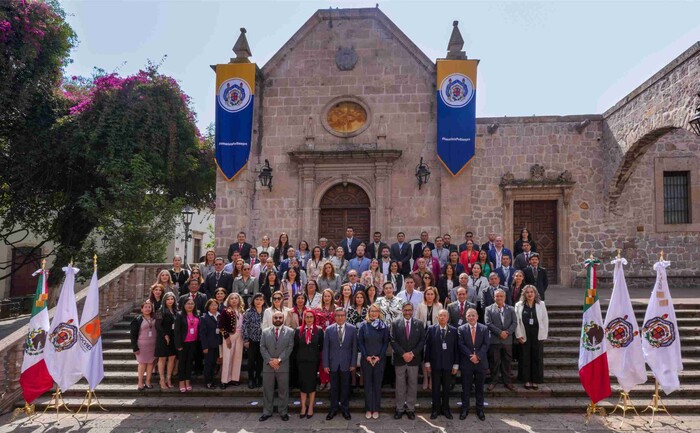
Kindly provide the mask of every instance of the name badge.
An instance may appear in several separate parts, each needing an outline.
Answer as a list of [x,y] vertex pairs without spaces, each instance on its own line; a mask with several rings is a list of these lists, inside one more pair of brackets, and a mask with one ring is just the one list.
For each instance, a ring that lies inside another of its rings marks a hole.
[[442,348],[443,350],[447,350],[447,346],[446,342],[443,342],[442,344]]
[[174,286],[176,289],[179,288],[179,282],[176,282],[174,285]]
[[535,319],[531,318],[529,320],[529,325],[534,325],[534,320]]
[[175,325],[174,322],[171,326],[171,329],[174,330],[175,329]]
[[152,331],[149,331],[148,333],[148,337],[151,338],[152,336]]
[[247,295],[248,294],[248,290],[246,287],[244,290],[244,294]]
[[329,326],[329,320],[326,320],[325,324],[326,328]]
[[458,323],[460,325],[464,324],[463,323],[463,319],[460,319]]
[[192,335],[194,335],[195,331],[194,328],[190,328],[189,333]]
[[218,328],[216,328],[215,333],[216,334],[218,335],[220,333],[220,329]]

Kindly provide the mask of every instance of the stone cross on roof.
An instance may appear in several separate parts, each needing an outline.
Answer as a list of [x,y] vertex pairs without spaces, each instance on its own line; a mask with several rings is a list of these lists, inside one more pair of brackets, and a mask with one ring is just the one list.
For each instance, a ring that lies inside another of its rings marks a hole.
[[232,49],[236,55],[236,58],[231,58],[230,61],[232,63],[250,63],[249,59],[252,55],[246,36],[246,28],[240,28],[240,35],[237,40]]
[[448,48],[447,59],[467,59],[466,53],[462,50],[464,43],[464,41],[458,27],[458,22],[456,19],[453,23],[453,29],[448,44]]

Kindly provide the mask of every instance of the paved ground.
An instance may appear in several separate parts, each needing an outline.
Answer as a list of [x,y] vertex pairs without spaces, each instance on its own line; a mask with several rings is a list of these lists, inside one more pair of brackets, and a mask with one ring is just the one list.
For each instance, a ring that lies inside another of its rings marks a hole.
[[472,413],[465,421],[454,420],[448,421],[443,418],[434,421],[419,415],[414,422],[404,418],[398,422],[384,412],[378,420],[367,420],[359,414],[353,414],[353,419],[347,422],[339,416],[329,422],[319,413],[310,420],[300,420],[296,414],[287,422],[283,422],[276,416],[263,423],[258,422],[259,414],[246,413],[208,414],[200,416],[169,413],[137,414],[90,414],[90,421],[81,426],[75,418],[63,414],[57,423],[55,414],[39,416],[32,424],[25,422],[24,415],[10,424],[11,415],[0,416],[0,432],[28,433],[49,432],[122,432],[126,433],[169,432],[293,433],[316,432],[348,433],[397,432],[411,433],[432,432],[439,433],[465,431],[474,432],[606,432],[610,431],[633,432],[700,432],[700,416],[682,416],[676,421],[667,416],[659,416],[651,428],[647,426],[650,417],[628,419],[620,428],[621,417],[595,418],[586,426],[583,415],[569,414],[547,415],[542,414],[528,415],[514,415],[496,414],[490,416],[487,411],[487,420],[481,423]]

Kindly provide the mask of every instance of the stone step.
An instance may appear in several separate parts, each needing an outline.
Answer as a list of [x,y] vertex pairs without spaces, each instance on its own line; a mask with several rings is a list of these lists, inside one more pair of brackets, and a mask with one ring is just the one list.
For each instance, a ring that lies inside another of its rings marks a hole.
[[[152,390],[141,392],[127,398],[111,397],[99,397],[101,405],[109,411],[116,413],[126,413],[159,410],[170,412],[249,412],[262,413],[262,398],[220,396],[215,395],[198,397],[178,394],[179,398],[164,399],[161,395],[151,395]],[[558,398],[555,403],[548,399],[513,397],[486,397],[486,413],[515,413],[583,413],[590,400],[585,397]],[[664,399],[664,403],[671,414],[697,413],[697,399]],[[354,419],[360,419],[364,410],[364,399],[360,396],[354,396],[350,402],[350,408]],[[382,417],[386,419],[394,413],[394,398],[382,398]],[[317,402],[315,413],[319,421],[327,423],[322,417],[329,409],[328,399],[322,399]],[[420,397],[416,409],[418,413],[429,413],[431,406],[430,398]],[[83,397],[66,397],[65,402],[72,410],[76,410],[83,401]],[[46,395],[35,401],[37,411],[44,411],[51,397]],[[457,398],[452,398],[450,403],[453,414],[458,414],[461,404]],[[609,410],[617,400],[612,398],[598,404]],[[298,414],[299,408],[290,398],[289,414]],[[632,402],[642,408],[648,403],[648,398],[638,398]],[[23,403],[18,402],[16,407],[22,407]],[[474,416],[472,407],[470,416]]]
[[[487,397],[495,397],[499,398],[517,396],[528,398],[547,398],[586,397],[586,393],[580,383],[545,383],[540,385],[538,390],[526,390],[521,383],[515,383],[516,391],[510,391],[500,384],[492,391],[486,391]],[[97,391],[98,397],[116,397],[125,398],[141,396],[180,394],[178,388],[166,389],[160,389],[156,379],[152,383],[155,388],[138,392],[135,382],[131,384],[115,384],[103,383],[98,386]],[[204,387],[201,380],[193,380],[193,391],[180,398],[201,397],[221,397],[226,396],[235,397],[262,398],[262,388],[249,389],[244,383],[236,387],[230,386],[223,390],[219,389],[209,390]],[[681,389],[668,396],[663,395],[663,399],[678,399],[693,398],[700,399],[700,384],[682,384]],[[640,385],[630,392],[631,398],[641,400],[650,399],[654,392],[654,386],[651,380],[644,384]],[[88,389],[88,384],[82,381],[63,394],[66,397],[79,397],[84,396]],[[389,399],[395,395],[395,388],[383,387],[382,396]],[[461,395],[461,386],[458,382],[450,394],[454,398],[459,399]],[[622,390],[614,379],[610,379],[614,397]],[[430,398],[430,390],[423,390],[419,382],[418,397]],[[328,399],[330,395],[328,389],[315,393],[319,399]],[[356,388],[353,392],[356,397],[363,395],[363,388]],[[292,390],[292,395],[298,395],[298,390]]]

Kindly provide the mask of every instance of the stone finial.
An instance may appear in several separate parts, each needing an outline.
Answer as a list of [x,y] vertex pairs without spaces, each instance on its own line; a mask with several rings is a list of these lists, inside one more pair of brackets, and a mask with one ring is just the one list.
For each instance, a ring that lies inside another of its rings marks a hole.
[[464,43],[462,36],[458,27],[458,22],[456,19],[453,23],[453,29],[448,44],[448,48],[447,59],[466,59],[467,57],[465,51],[462,50]]
[[240,28],[240,34],[237,40],[232,49],[236,55],[236,58],[233,58],[229,61],[232,63],[250,63],[249,59],[252,55],[246,36],[246,28]]
[[307,119],[304,127],[305,141],[305,146],[307,150],[314,150],[315,133],[315,129],[313,116],[309,115]]

